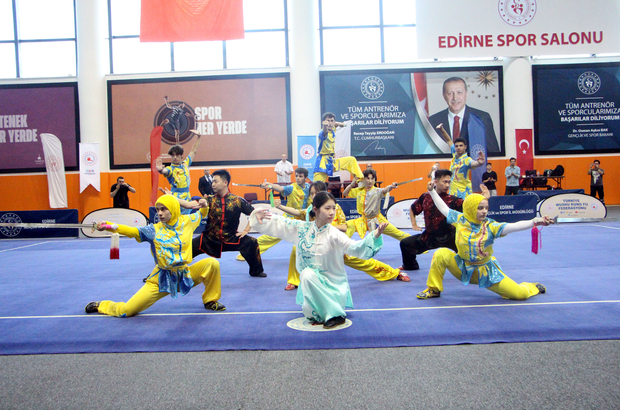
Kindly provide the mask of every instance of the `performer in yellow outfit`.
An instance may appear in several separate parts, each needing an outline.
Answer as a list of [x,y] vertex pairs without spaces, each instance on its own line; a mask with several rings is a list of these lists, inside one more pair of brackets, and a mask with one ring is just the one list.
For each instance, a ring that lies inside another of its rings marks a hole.
[[321,181],[325,182],[329,176],[332,176],[334,171],[346,170],[357,177],[358,179],[362,179],[362,172],[355,158],[351,156],[339,158],[334,158],[335,152],[335,131],[337,127],[344,127],[346,124],[335,121],[335,114],[328,112],[322,115],[322,124],[323,128],[320,132],[318,136],[319,141],[313,179],[315,181]]
[[[296,181],[294,184],[283,186],[266,182],[260,185],[264,189],[271,189],[278,192],[283,196],[287,198],[287,206],[297,210],[303,209],[307,206],[310,186],[310,184],[306,182],[308,175],[308,169],[300,167],[295,170],[295,177]],[[257,238],[260,252],[262,254],[269,249],[281,241],[282,239],[263,234]],[[245,260],[241,254],[238,254],[236,258],[239,262]],[[286,290],[292,290],[293,288]]]
[[348,228],[346,233],[350,238],[356,231],[362,239],[368,231],[374,230],[377,225],[384,222],[388,224],[383,233],[400,241],[410,235],[399,230],[384,217],[380,212],[381,198],[393,189],[397,187],[395,183],[383,189],[374,187],[376,180],[376,171],[373,169],[367,169],[363,171],[364,181],[364,186],[357,188],[352,188],[357,185],[356,177],[351,184],[344,190],[343,196],[348,196],[352,198],[357,198],[357,210],[361,217],[347,222]]
[[[365,273],[380,281],[384,281],[396,279],[407,282],[411,279],[403,272],[375,259],[362,259],[344,254],[344,261],[345,265]],[[287,281],[289,285],[293,285],[292,289],[284,288],[291,291],[299,286],[299,273],[296,268],[296,255],[294,247],[289,260],[288,280]],[[277,204],[277,208],[301,220],[312,221],[315,217],[310,215],[311,206],[305,210],[300,211]],[[340,230],[346,233],[347,227],[345,214],[340,206],[336,203],[336,211],[334,219],[331,224]],[[317,181],[311,185],[309,202],[311,203],[316,193],[327,190],[325,183],[321,181]]]
[[140,242],[146,241],[150,243],[156,265],[141,289],[126,302],[115,302],[107,300],[89,303],[85,309],[86,313],[99,313],[119,317],[129,317],[147,309],[157,301],[169,294],[174,298],[187,294],[191,288],[202,282],[206,286],[202,296],[202,300],[206,309],[218,311],[225,310],[224,306],[218,302],[221,295],[221,284],[219,262],[211,258],[201,260],[193,265],[187,266],[192,260],[192,236],[194,231],[200,224],[201,219],[207,215],[208,210],[205,199],[200,200],[201,210],[190,215],[181,215],[179,201],[173,195],[164,195],[157,200],[156,209],[161,222],[156,224],[138,228],[104,222],[98,224],[98,230],[109,230],[133,238]]
[[523,300],[535,295],[546,292],[546,288],[540,283],[529,283],[525,282],[518,284],[506,276],[493,254],[493,243],[495,239],[510,233],[532,228],[536,225],[548,225],[552,223],[552,219],[545,217],[513,223],[500,223],[487,218],[488,208],[488,200],[480,194],[470,194],[463,203],[463,213],[450,209],[440,197],[434,189],[434,180],[428,183],[428,189],[438,210],[447,217],[448,222],[456,227],[456,243],[458,254],[447,248],[440,248],[434,254],[427,280],[427,289],[417,294],[418,299],[425,299],[439,297],[443,288],[443,279],[446,269],[465,284],[473,283],[496,293],[506,299]]

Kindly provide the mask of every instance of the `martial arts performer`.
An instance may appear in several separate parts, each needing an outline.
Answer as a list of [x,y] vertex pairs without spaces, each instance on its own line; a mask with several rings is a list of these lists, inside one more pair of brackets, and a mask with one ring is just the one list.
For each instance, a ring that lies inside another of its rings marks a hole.
[[[300,167],[295,170],[295,183],[290,185],[284,186],[267,182],[260,185],[264,189],[271,189],[274,191],[279,192],[282,196],[287,198],[287,206],[299,210],[307,208],[310,184],[306,182],[308,175],[308,169]],[[266,251],[281,241],[281,239],[269,236],[270,235],[262,235],[257,238],[261,255]],[[235,258],[239,261],[244,261],[243,255],[239,255]],[[290,289],[285,290],[293,290],[295,287],[286,286]]]
[[[197,134],[196,140],[191,149],[189,154],[185,160],[183,159],[184,149],[182,145],[175,145],[170,148],[168,152],[172,159],[170,166],[164,167],[160,156],[156,161],[156,168],[158,172],[165,176],[169,182],[171,186],[172,195],[176,197],[187,201],[191,201],[190,188],[190,175],[189,168],[196,154],[200,141],[201,135]],[[184,208],[181,210],[182,214],[187,214],[191,213],[191,209]]]
[[238,232],[240,213],[250,215],[254,209],[245,199],[232,194],[228,189],[231,179],[230,173],[225,170],[218,170],[213,173],[213,180],[212,185],[215,195],[205,197],[209,207],[207,224],[202,234],[193,239],[193,258],[204,252],[215,258],[220,258],[222,252],[231,251],[239,251],[249,265],[249,275],[255,277],[266,277],[263,267],[257,239],[247,235],[251,228],[249,223],[243,232]]
[[386,225],[381,223],[377,229],[361,241],[353,241],[331,224],[336,213],[336,201],[331,193],[320,192],[314,197],[313,204],[314,222],[300,221],[270,215],[267,210],[256,210],[251,214],[250,221],[257,231],[284,239],[296,245],[296,260],[297,268],[300,273],[300,286],[297,293],[297,303],[302,305],[303,314],[312,323],[323,324],[325,328],[332,328],[344,324],[346,320],[345,307],[353,307],[351,295],[343,260],[345,254],[366,259],[371,258],[379,251],[383,243],[381,235]]
[[328,177],[333,175],[333,171],[338,171],[345,170],[356,176],[360,180],[364,177],[356,159],[352,156],[339,158],[334,158],[335,152],[335,133],[337,127],[345,127],[346,123],[335,122],[335,114],[328,112],[322,115],[322,125],[323,127],[318,136],[319,141],[313,179],[315,181],[327,181]]
[[[405,270],[419,270],[419,265],[417,261],[417,255],[435,248],[446,247],[456,252],[455,235],[456,230],[453,226],[447,223],[446,218],[436,207],[432,198],[428,192],[424,192],[411,206],[410,215],[413,231],[422,231],[422,227],[418,227],[415,216],[424,213],[425,229],[421,234],[410,236],[400,242],[403,264],[401,268]],[[461,212],[463,200],[448,194],[452,175],[451,171],[443,169],[437,169],[434,178],[437,193],[449,208]]]
[[374,186],[376,182],[376,171],[373,169],[366,169],[363,173],[363,186],[357,187],[357,180],[355,177],[353,181],[344,191],[342,195],[357,199],[356,204],[358,213],[363,216],[356,219],[347,221],[348,228],[347,232],[347,236],[351,237],[356,231],[362,239],[367,231],[373,230],[378,223],[389,223],[385,229],[385,234],[394,238],[400,241],[411,235],[401,231],[391,224],[387,220],[380,212],[381,200],[384,195],[397,187],[396,182],[385,188],[378,188]]
[[99,313],[119,317],[129,317],[145,310],[162,298],[170,294],[173,298],[187,294],[191,288],[203,282],[205,286],[202,301],[206,309],[217,311],[226,310],[218,301],[221,295],[220,263],[214,259],[204,259],[190,266],[192,259],[191,248],[192,234],[208,211],[206,200],[200,200],[200,211],[189,215],[181,215],[178,199],[170,195],[164,195],[157,200],[156,208],[160,222],[140,228],[106,222],[99,223],[97,229],[110,231],[134,238],[139,242],[149,242],[156,265],[141,289],[126,302],[115,302],[107,300],[89,303],[85,308],[86,313]]
[[453,176],[452,182],[451,182],[449,194],[464,199],[473,192],[470,174],[471,169],[477,168],[485,163],[484,151],[480,151],[477,161],[467,155],[467,148],[466,141],[462,138],[457,138],[453,143],[449,139],[449,144],[451,147],[452,158],[450,166]]
[[515,223],[499,223],[487,217],[488,209],[488,200],[481,194],[470,194],[463,203],[463,213],[450,209],[434,188],[434,181],[430,181],[427,188],[436,206],[442,214],[447,217],[448,222],[456,227],[456,242],[458,253],[448,248],[441,248],[436,251],[433,257],[427,281],[427,289],[417,294],[418,299],[438,298],[443,290],[443,279],[446,269],[466,285],[470,283],[475,284],[494,292],[506,299],[521,300],[546,292],[546,288],[540,283],[529,283],[525,282],[518,284],[506,276],[493,254],[493,243],[495,239],[511,233],[533,228],[534,226],[551,224],[552,220],[546,216]]
[[[352,268],[363,272],[371,276],[380,281],[385,281],[395,279],[406,282],[411,281],[407,274],[386,264],[375,259],[370,259],[366,260],[351,256],[345,254],[344,259],[345,265]],[[299,283],[299,273],[296,268],[295,252],[293,251],[289,260],[288,284],[285,290],[292,290],[298,287]],[[301,211],[276,203],[276,208],[281,210],[301,220],[311,221],[315,218],[310,216],[312,205],[307,209]],[[346,217],[341,207],[336,203],[336,212],[332,225],[343,232],[347,231]],[[309,200],[312,201],[317,192],[328,191],[325,183],[321,181],[317,181],[312,184],[310,190],[310,196]]]

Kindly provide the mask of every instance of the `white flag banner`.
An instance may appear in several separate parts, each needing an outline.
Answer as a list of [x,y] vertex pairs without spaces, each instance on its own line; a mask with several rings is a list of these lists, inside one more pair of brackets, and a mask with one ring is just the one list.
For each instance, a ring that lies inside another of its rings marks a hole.
[[40,135],[43,147],[47,173],[48,186],[50,205],[51,208],[67,208],[67,194],[65,173],[64,160],[62,149],[62,144],[58,138],[51,134],[44,133]]
[[[335,134],[335,153],[334,158],[338,158],[347,157],[351,155],[351,121],[345,121],[346,126],[344,127],[337,128]],[[339,171],[338,174],[342,181],[346,181],[350,180],[350,173],[347,171]]]
[[99,143],[79,143],[80,169],[80,193],[84,191],[91,184],[96,190],[100,192],[100,171],[99,148]]

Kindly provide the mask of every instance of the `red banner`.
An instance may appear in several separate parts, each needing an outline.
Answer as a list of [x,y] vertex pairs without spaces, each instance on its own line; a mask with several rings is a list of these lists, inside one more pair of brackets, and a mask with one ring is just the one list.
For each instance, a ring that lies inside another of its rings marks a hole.
[[524,174],[526,170],[534,170],[533,158],[532,129],[516,129],[515,131],[517,152],[517,165],[521,169],[521,173]]
[[427,117],[429,116],[427,90],[426,73],[416,72],[414,74],[414,81],[416,93],[418,97],[418,100],[424,111]]
[[157,200],[158,196],[158,191],[159,173],[156,167],[156,160],[160,154],[161,144],[161,139],[163,130],[163,126],[157,126],[152,130],[150,138],[150,148],[151,170],[151,182],[152,188],[151,192],[150,205],[154,206]]
[[140,42],[173,42],[223,40],[244,39],[243,0],[141,0]]

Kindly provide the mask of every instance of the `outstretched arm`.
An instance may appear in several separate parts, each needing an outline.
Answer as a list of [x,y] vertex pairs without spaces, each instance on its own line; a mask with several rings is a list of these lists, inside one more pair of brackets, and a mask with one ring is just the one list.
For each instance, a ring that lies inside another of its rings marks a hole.
[[512,233],[533,228],[535,226],[547,226],[554,223],[552,219],[547,216],[542,216],[544,217],[539,217],[528,220],[521,221],[514,223],[508,223],[504,228],[502,232],[501,236],[505,236]]
[[391,191],[393,189],[397,188],[397,182],[395,182],[390,185],[382,189],[382,194],[384,195]]
[[450,209],[446,203],[444,202],[434,188],[434,181],[429,181],[428,185],[427,183],[427,188],[435,205],[440,212],[445,216],[447,217]]
[[189,155],[192,159],[192,163],[194,161],[200,141],[201,136],[200,134],[196,134],[197,136],[196,140],[191,149]]
[[480,151],[477,160],[471,162],[471,168],[476,168],[482,165],[486,162],[485,160],[485,156],[483,151]]
[[170,173],[169,172],[164,166],[161,157],[158,157],[156,160],[156,168],[160,174],[166,176]]
[[284,191],[284,187],[281,186],[277,184],[265,182],[261,184],[261,188],[266,189],[271,189],[274,191],[282,193]]
[[450,147],[453,145],[453,142],[450,136],[444,128],[443,126],[443,122],[436,127],[436,128],[442,137]]

